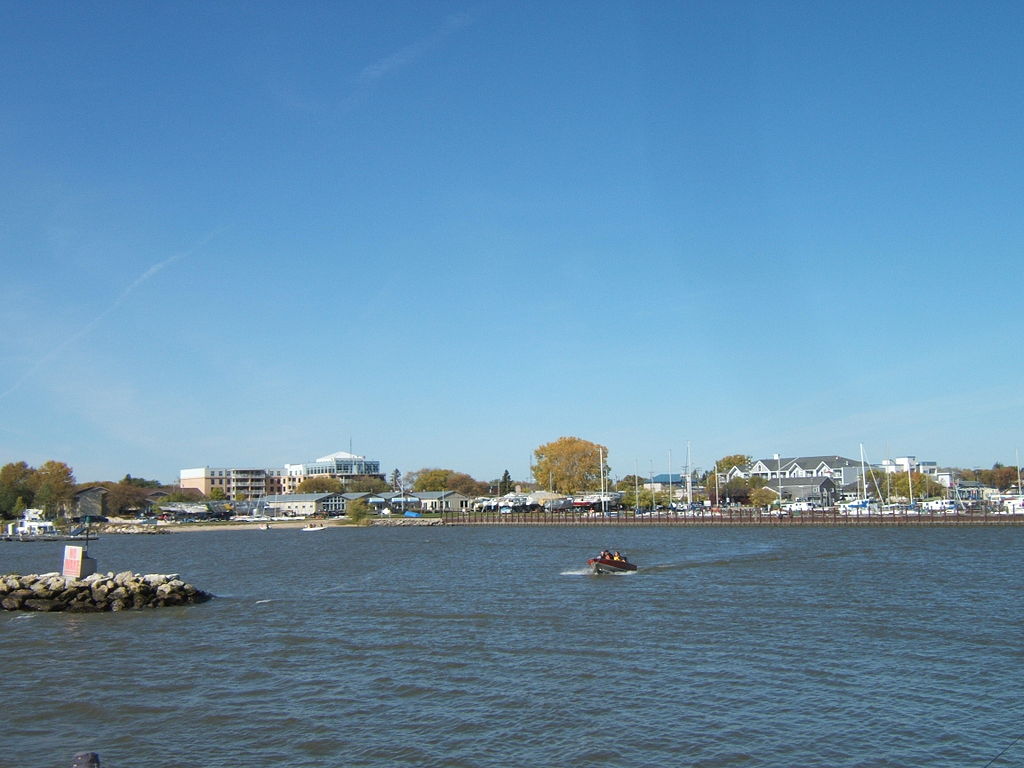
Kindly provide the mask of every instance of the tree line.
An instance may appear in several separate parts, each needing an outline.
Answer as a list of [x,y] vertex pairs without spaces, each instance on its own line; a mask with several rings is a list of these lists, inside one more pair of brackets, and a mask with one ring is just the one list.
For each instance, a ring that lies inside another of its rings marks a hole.
[[[608,447],[570,435],[539,446],[533,454],[532,481],[514,481],[507,468],[499,479],[482,482],[463,472],[441,468],[424,468],[402,474],[395,468],[387,481],[378,477],[358,477],[344,481],[324,476],[304,479],[295,490],[302,493],[413,491],[454,491],[469,497],[506,494],[519,487],[547,489],[562,494],[616,490],[622,493],[625,506],[652,507],[670,504],[668,490],[657,492],[646,486],[650,479],[630,474],[615,483],[611,482]],[[16,518],[27,507],[41,508],[50,518],[70,511],[76,492],[84,488],[100,486],[107,490],[105,506],[114,515],[146,506],[146,498],[156,489],[167,491],[166,501],[195,501],[197,497],[172,486],[126,474],[120,481],[76,482],[72,468],[63,462],[51,460],[36,468],[21,460],[0,466],[0,518]],[[693,501],[717,504],[726,501],[767,507],[777,496],[763,477],[725,479],[725,474],[735,466],[747,466],[753,457],[737,452],[718,459],[710,470],[691,472],[692,487],[704,489],[693,494]],[[884,501],[902,498],[925,498],[944,495],[947,490],[930,476],[919,473],[887,473],[872,469],[866,473],[867,493]],[[975,481],[1003,492],[1018,485],[1018,468],[997,463],[990,469],[953,469],[962,480]],[[222,489],[212,489],[210,500],[226,498]]]
[[[569,435],[539,446],[534,453],[533,477],[535,486],[564,494],[595,491],[613,488],[622,493],[624,506],[652,507],[669,504],[668,491],[654,492],[648,485],[649,479],[631,474],[614,484],[610,481],[607,446]],[[691,472],[691,484],[702,489],[693,495],[694,502],[708,500],[715,504],[731,502],[756,506],[768,506],[779,497],[764,477],[735,477],[727,480],[725,476],[733,467],[745,467],[752,462],[752,456],[736,452],[718,459],[710,470]],[[931,476],[916,472],[889,473],[872,469],[866,473],[866,493],[882,500],[944,496],[948,490]],[[976,480],[986,486],[1005,491],[1018,484],[1018,469],[996,463],[991,470],[953,469],[954,474],[962,480]]]
[[106,508],[113,514],[132,509],[138,509],[145,506],[147,497],[155,490],[165,490],[169,493],[165,500],[172,501],[186,498],[177,489],[165,487],[159,481],[125,475],[120,481],[101,481],[86,483],[77,483],[72,468],[64,462],[49,460],[37,468],[24,461],[11,462],[0,467],[0,518],[19,518],[25,508],[40,508],[48,518],[69,514],[73,506],[75,494],[82,489],[101,486],[107,490],[105,501]]

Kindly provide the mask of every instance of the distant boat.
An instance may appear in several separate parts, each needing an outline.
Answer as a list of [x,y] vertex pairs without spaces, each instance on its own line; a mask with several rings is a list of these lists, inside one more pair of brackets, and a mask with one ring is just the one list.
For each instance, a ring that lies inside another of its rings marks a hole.
[[326,529],[326,526],[323,524],[309,524],[299,530],[306,532],[322,531]]
[[90,536],[86,526],[80,526],[65,534],[57,528],[53,522],[44,519],[44,514],[41,509],[24,509],[22,519],[8,524],[6,534],[0,538],[7,541],[86,541],[95,540],[96,536]]

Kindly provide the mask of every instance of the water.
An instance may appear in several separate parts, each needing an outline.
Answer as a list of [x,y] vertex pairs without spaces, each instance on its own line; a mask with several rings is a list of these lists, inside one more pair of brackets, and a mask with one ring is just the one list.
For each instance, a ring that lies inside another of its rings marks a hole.
[[[99,752],[104,768],[301,768],[411,766],[451,768],[561,767],[618,764],[636,768],[676,766],[982,768],[1022,733],[1024,577],[1019,562],[1024,528],[687,528],[400,528],[332,529],[313,535],[290,530],[105,537],[90,547],[102,571],[173,572],[220,597],[200,606],[98,615],[0,613],[4,734],[0,765],[21,768],[66,768],[77,751]],[[0,543],[0,572],[57,571],[63,547],[59,544]],[[586,557],[606,547],[626,551],[642,568],[635,574],[596,577],[585,574]],[[992,768],[1024,765],[1024,742],[1018,742]]]

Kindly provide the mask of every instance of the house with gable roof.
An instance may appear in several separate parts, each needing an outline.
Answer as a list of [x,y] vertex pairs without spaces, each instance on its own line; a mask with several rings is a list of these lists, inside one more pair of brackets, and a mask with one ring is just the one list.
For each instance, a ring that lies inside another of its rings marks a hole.
[[743,467],[734,466],[725,475],[726,482],[736,478],[748,479],[752,477],[760,477],[770,482],[777,479],[826,478],[832,479],[837,489],[858,481],[862,474],[862,465],[855,460],[835,455],[784,458],[776,455],[771,458],[758,459]]

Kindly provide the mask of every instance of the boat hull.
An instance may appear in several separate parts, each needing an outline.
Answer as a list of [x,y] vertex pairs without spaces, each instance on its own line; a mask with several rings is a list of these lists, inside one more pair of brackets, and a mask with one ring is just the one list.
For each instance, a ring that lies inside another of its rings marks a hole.
[[588,564],[595,575],[599,575],[631,572],[637,570],[637,566],[627,561],[596,558],[588,559]]

